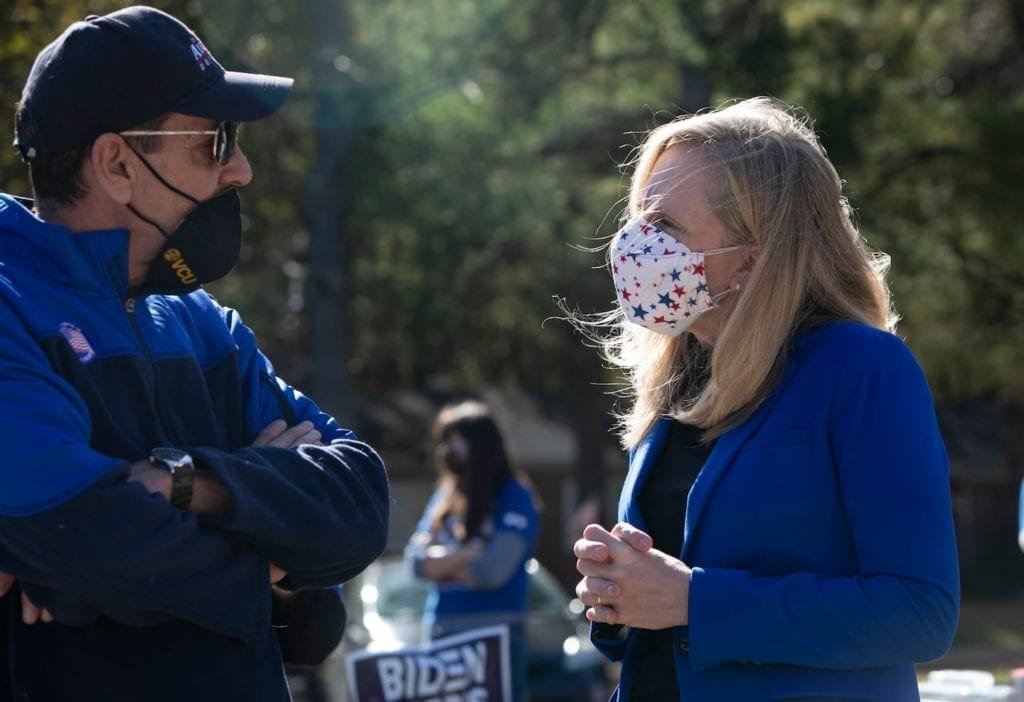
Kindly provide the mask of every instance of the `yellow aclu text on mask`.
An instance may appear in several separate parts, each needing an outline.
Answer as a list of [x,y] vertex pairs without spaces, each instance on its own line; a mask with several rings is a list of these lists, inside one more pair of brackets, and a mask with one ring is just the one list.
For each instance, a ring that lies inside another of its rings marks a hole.
[[163,256],[164,260],[170,263],[176,275],[183,284],[191,284],[197,281],[196,277],[192,270],[182,256],[179,250],[175,248],[171,248],[166,251]]

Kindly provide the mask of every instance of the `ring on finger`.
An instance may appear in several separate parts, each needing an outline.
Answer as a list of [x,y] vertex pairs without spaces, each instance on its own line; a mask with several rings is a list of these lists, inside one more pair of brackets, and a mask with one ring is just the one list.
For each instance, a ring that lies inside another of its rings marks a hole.
[[597,600],[599,606],[603,606],[602,598],[599,596],[598,595]]

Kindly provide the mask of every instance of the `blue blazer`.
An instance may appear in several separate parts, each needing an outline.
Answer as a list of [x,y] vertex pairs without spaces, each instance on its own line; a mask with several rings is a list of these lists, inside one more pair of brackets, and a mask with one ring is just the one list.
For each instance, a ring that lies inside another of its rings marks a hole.
[[[751,417],[719,438],[690,492],[680,559],[692,567],[688,627],[675,627],[673,635],[680,700],[691,702],[828,699],[903,702],[919,700],[914,663],[938,658],[948,649],[956,629],[959,604],[959,578],[946,457],[925,377],[906,345],[893,335],[851,322],[834,322],[811,329],[796,339],[779,386]],[[633,452],[619,504],[619,520],[646,528],[636,501],[668,435],[669,420],[661,420]],[[591,637],[607,656],[623,663],[616,700],[627,701],[646,631],[594,625]]]

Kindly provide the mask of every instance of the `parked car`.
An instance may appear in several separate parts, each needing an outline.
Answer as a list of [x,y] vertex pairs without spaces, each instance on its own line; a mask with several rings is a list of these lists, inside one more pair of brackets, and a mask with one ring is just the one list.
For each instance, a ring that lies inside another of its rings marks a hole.
[[[430,584],[415,577],[400,556],[386,556],[371,565],[358,577],[342,587],[348,615],[348,624],[343,642],[327,661],[312,675],[308,674],[302,679],[292,676],[293,697],[297,700],[327,700],[331,702],[347,702],[349,696],[345,673],[345,655],[357,651],[386,652],[421,643],[423,610]],[[528,616],[526,628],[529,692],[531,702],[594,702],[607,700],[608,686],[604,659],[590,642],[582,603],[570,597],[550,572],[534,560],[527,563],[529,575]]]
[[951,669],[930,671],[925,679],[919,683],[922,702],[943,702],[947,701],[966,702],[986,702],[991,701],[1012,702],[1024,702],[1024,690],[1015,676],[1013,685],[997,684],[995,677],[991,672],[980,670],[967,670]]

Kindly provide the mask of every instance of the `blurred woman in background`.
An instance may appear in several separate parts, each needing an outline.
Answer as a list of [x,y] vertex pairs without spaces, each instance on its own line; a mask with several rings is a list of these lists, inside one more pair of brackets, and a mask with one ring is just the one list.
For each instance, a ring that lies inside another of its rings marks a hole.
[[538,526],[538,511],[526,478],[510,465],[501,432],[485,404],[476,401],[466,401],[441,408],[433,429],[439,480],[405,552],[417,576],[433,581],[434,586],[427,601],[424,622],[428,638],[434,639],[486,626],[504,624],[509,626],[513,697],[516,701],[524,699],[525,678],[524,629],[528,580],[525,564],[531,558]]

